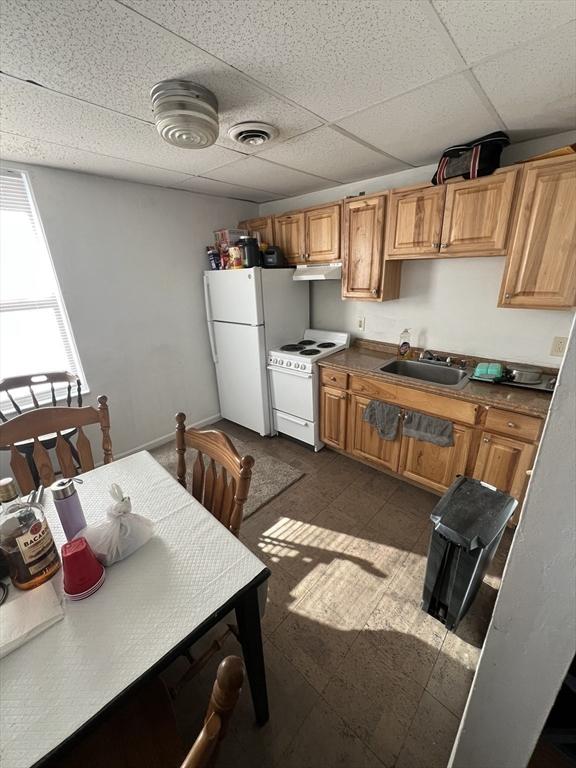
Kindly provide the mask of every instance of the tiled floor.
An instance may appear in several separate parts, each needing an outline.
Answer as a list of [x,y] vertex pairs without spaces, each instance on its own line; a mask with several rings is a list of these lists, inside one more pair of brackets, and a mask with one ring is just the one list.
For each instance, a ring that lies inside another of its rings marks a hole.
[[[419,609],[430,527],[429,515],[438,498],[326,449],[318,454],[285,438],[265,439],[223,421],[219,426],[249,445],[256,442],[276,457],[306,472],[303,478],[244,522],[240,538],[270,566],[269,601],[263,623],[271,714],[270,722],[260,730],[254,726],[248,686],[244,690],[218,761],[219,768],[445,768],[476,665],[511,538],[507,532],[476,601],[455,635]],[[190,741],[195,737],[219,659],[239,649],[232,638],[221,653],[185,688],[178,701],[179,725]]]

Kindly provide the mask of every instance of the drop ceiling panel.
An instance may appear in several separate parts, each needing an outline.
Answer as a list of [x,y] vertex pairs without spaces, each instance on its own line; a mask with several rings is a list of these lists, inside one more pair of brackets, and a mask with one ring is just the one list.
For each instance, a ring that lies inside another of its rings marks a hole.
[[210,178],[244,186],[251,186],[269,191],[281,196],[288,196],[328,188],[334,185],[334,181],[319,178],[254,157],[249,157],[205,174]]
[[497,2],[493,0],[432,0],[434,5],[460,51],[468,63],[472,63],[542,35],[549,30],[568,22],[576,17],[576,3],[572,0],[508,0]]
[[474,68],[473,72],[508,127],[513,133],[512,138],[517,141],[572,129],[576,126],[576,24],[572,23],[563,28],[561,33],[555,32],[544,38],[512,51],[496,60],[483,63]]
[[[235,123],[250,120],[261,120],[280,126],[281,138],[287,138],[320,124],[317,118],[305,110],[278,98],[249,80],[236,70],[170,32],[112,0],[2,0],[2,30],[0,34],[0,69],[7,74],[35,81],[50,88],[153,123],[149,91],[158,80],[181,77],[196,80],[216,94],[220,112],[220,144],[234,148],[239,146],[226,137],[227,129]],[[245,154],[254,151],[246,147]]]
[[373,150],[361,144],[329,127],[324,126],[263,151],[259,157],[340,182],[349,182],[394,172],[407,168],[407,165]]
[[45,89],[1,76],[0,85],[2,96],[0,103],[0,130],[29,138],[51,142],[135,162],[140,162],[181,173],[198,174],[233,161],[241,155],[219,146],[214,146],[201,150],[183,150],[169,145],[161,139],[153,125],[50,92]]
[[81,172],[96,174],[129,181],[167,186],[177,186],[190,177],[184,174],[96,154],[42,141],[4,133],[0,133],[0,154],[2,158],[18,162],[47,166]]
[[257,189],[231,184],[201,177],[187,177],[185,181],[181,182],[177,186],[183,189],[194,192],[219,196],[223,196],[260,203],[281,199],[282,195],[275,194]]
[[440,34],[428,2],[398,2],[335,0],[316,2],[309,0],[251,0],[247,2],[216,2],[212,0],[173,0],[169,2],[154,0],[127,0],[128,4],[283,95],[306,107],[324,118],[332,120],[442,76],[461,66],[461,59],[444,34]]
[[443,149],[452,144],[472,139],[489,132],[501,129],[501,126],[479,97],[465,74],[458,74],[418,89],[340,121],[338,125],[377,147],[407,162],[419,165],[437,161]]

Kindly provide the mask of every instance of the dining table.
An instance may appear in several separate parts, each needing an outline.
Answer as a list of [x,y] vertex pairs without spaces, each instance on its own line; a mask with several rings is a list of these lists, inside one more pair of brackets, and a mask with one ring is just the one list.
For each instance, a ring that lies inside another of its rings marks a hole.
[[[62,619],[0,659],[0,767],[5,768],[30,768],[42,765],[104,716],[108,709],[146,677],[158,674],[231,612],[235,614],[257,724],[263,725],[269,718],[265,668],[260,623],[259,595],[265,588],[271,572],[252,552],[191,495],[145,450],[82,474],[77,488],[88,526],[104,522],[113,500],[108,491],[115,482],[131,500],[132,511],[154,521],[153,538],[130,556],[106,568],[105,581],[99,590],[85,600],[71,601],[64,595],[61,570],[50,580],[63,607]],[[46,516],[58,549],[66,540],[49,491],[43,501]],[[18,599],[18,591],[11,586],[8,601]]]

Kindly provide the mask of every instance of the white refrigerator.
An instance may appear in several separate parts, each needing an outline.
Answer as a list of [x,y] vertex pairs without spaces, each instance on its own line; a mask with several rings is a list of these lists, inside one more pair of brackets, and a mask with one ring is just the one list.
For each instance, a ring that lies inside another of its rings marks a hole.
[[309,326],[309,283],[293,281],[293,269],[264,269],[256,267],[247,269],[204,272],[204,286],[210,344],[217,377],[221,416],[264,435],[273,434],[270,394],[266,367],[268,349],[287,343],[298,341]]

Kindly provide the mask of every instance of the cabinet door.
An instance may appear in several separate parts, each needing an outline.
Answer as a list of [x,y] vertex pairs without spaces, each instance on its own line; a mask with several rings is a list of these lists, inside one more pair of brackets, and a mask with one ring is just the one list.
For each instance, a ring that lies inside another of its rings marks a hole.
[[440,251],[440,257],[459,256],[475,256],[506,255],[508,246],[511,214],[516,179],[518,171],[516,167],[511,167],[493,175],[470,181],[458,182],[446,185],[446,194]]
[[347,406],[347,397],[346,393],[338,389],[322,386],[321,391],[320,415],[321,417],[321,440],[327,444],[340,449],[344,449],[346,438]]
[[527,164],[524,169],[518,212],[498,305],[506,307],[549,308],[565,309],[576,305],[576,201],[576,157],[551,159]]
[[400,465],[400,473],[405,477],[427,486],[437,491],[444,492],[451,484],[458,474],[465,474],[468,457],[473,433],[472,429],[454,424],[453,432],[454,438],[454,445],[450,447],[442,447],[426,442],[406,437],[402,437],[402,443]]
[[305,252],[305,231],[304,214],[300,212],[275,217],[274,226],[275,230],[276,244],[280,247],[288,262],[293,263],[302,263]]
[[482,480],[521,501],[528,481],[527,470],[531,469],[536,449],[535,445],[483,431],[473,475],[475,479]]
[[393,299],[399,296],[401,264],[392,262],[385,265],[383,255],[384,224],[386,207],[386,196],[380,195],[371,197],[345,201],[343,213],[343,270],[342,293],[343,298],[350,298],[374,300]]
[[274,219],[271,215],[267,217],[261,217],[241,222],[240,221],[239,228],[248,230],[251,236],[259,235],[261,243],[267,243],[269,246],[275,244],[274,237]]
[[306,261],[322,263],[332,262],[340,259],[340,205],[333,205],[314,210],[306,211],[305,216],[306,250]]
[[386,468],[394,472],[398,472],[398,467],[400,452],[400,426],[395,440],[391,441],[383,440],[379,435],[376,429],[363,420],[364,411],[370,402],[370,399],[355,395],[350,395],[348,430],[348,452]]
[[438,257],[440,245],[446,186],[432,186],[419,189],[394,191],[390,193],[387,232],[386,259],[408,259]]

